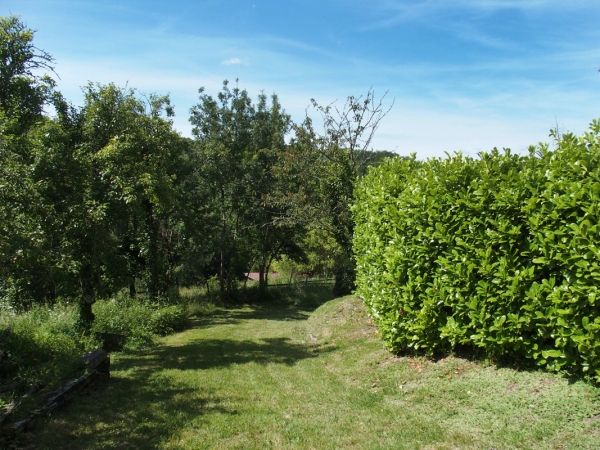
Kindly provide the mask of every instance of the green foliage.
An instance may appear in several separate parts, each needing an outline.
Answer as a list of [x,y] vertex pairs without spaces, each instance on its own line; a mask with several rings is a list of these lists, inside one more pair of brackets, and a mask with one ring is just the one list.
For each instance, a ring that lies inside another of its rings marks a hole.
[[2,366],[12,368],[7,376],[17,379],[22,379],[29,384],[38,383],[50,386],[65,377],[71,376],[81,363],[80,356],[88,350],[100,347],[100,342],[93,336],[99,332],[122,334],[126,336],[126,346],[131,349],[151,344],[155,337],[168,334],[183,328],[187,310],[199,302],[196,298],[186,306],[181,304],[159,304],[145,301],[141,298],[131,299],[123,292],[111,300],[97,302],[94,307],[96,318],[90,331],[82,331],[78,325],[79,316],[76,304],[59,303],[53,307],[37,306],[24,313],[2,312],[0,318],[0,345]]
[[356,277],[356,273],[354,268],[342,268],[335,273],[335,281],[333,291],[333,297],[340,297],[348,295],[354,292],[356,288],[355,281]]
[[134,90],[121,89],[111,84],[105,86],[89,84],[85,89],[86,103],[82,110],[82,134],[81,152],[88,168],[84,201],[77,204],[85,206],[84,217],[79,221],[75,240],[79,246],[76,257],[79,264],[79,275],[83,286],[92,285],[94,291],[107,296],[126,285],[134,287],[136,277],[144,281],[152,298],[166,294],[168,288],[176,283],[174,272],[179,255],[177,247],[181,238],[181,216],[174,207],[181,203],[182,191],[179,187],[179,174],[188,170],[189,159],[187,141],[172,129],[172,110],[168,97],[153,95],[141,99]]
[[432,353],[467,346],[481,349],[491,355],[528,359],[547,369],[583,373],[600,381],[600,316],[596,301],[600,272],[599,254],[600,238],[600,124],[594,120],[589,132],[580,137],[564,135],[553,152],[545,146],[531,149],[529,155],[523,157],[495,150],[474,159],[456,155],[443,159],[433,159],[421,164],[414,159],[389,161],[367,175],[357,190],[354,212],[357,225],[354,242],[358,268],[357,282],[358,290],[388,345],[396,351],[411,349]]
[[7,311],[0,312],[0,348],[2,365],[8,372],[3,374],[4,378],[25,381],[27,385],[37,383],[43,386],[51,386],[59,380],[72,374],[81,364],[80,356],[86,351],[98,346],[98,342],[88,333],[82,333],[77,330],[78,313],[74,305],[60,303],[51,308],[36,306],[26,313],[18,314]]
[[52,97],[53,81],[47,76],[39,74],[40,69],[52,70],[52,56],[34,47],[33,42],[34,32],[26,27],[17,16],[0,17],[0,280],[0,297],[16,305],[27,306],[43,298],[43,292],[50,283],[50,277],[45,265],[47,258],[44,220],[50,210],[41,197],[35,178],[35,152],[31,150],[37,146],[36,125],[44,124],[43,107]]
[[191,109],[191,120],[200,162],[200,174],[207,187],[205,201],[211,207],[206,210],[205,218],[208,225],[205,239],[214,253],[220,283],[221,301],[235,300],[237,281],[243,273],[255,265],[260,273],[260,287],[263,294],[266,287],[264,274],[268,272],[273,260],[283,254],[295,259],[302,257],[302,252],[296,242],[302,225],[289,214],[290,207],[285,200],[296,189],[297,183],[285,172],[286,136],[290,130],[291,119],[282,108],[276,95],[272,95],[270,106],[265,95],[261,93],[257,104],[253,104],[247,92],[236,87],[230,88],[226,80],[216,99],[200,90],[200,103]]
[[381,120],[387,113],[382,108],[382,100],[376,101],[374,92],[370,89],[365,98],[349,96],[341,110],[332,105],[321,106],[313,98],[312,103],[314,109],[323,117],[323,131],[320,135],[315,129],[312,121],[308,116],[301,125],[295,127],[295,138],[291,150],[293,165],[303,178],[303,190],[296,195],[306,202],[310,220],[316,221],[332,235],[352,263],[352,238],[354,224],[350,209],[352,203],[355,183],[371,161],[375,164],[379,163],[378,152],[370,152],[370,143]]
[[97,296],[106,297],[126,286],[135,286],[135,278],[144,280],[152,296],[164,295],[176,282],[175,270],[181,253],[180,246],[184,217],[195,212],[187,208],[175,209],[176,204],[186,205],[179,179],[185,179],[192,192],[196,181],[179,175],[188,172],[192,160],[186,140],[173,131],[171,121],[160,114],[171,111],[168,98],[152,95],[142,101],[133,90],[120,89],[111,84],[106,86],[89,84],[85,89],[86,103],[82,109],[72,108],[57,92],[53,99],[57,114],[55,118],[41,118],[25,137],[3,134],[0,139],[11,145],[0,149],[0,184],[10,187],[3,191],[3,200],[0,204],[0,270],[4,278],[0,286],[0,296],[22,310],[35,303],[53,302],[56,297],[79,297],[87,311]]
[[[272,262],[282,257],[296,264],[308,264],[306,248],[312,252],[311,272],[331,270],[333,249],[303,242],[308,227],[326,226],[345,255],[333,257],[335,267],[343,260],[352,265],[350,242],[352,223],[349,208],[355,178],[372,155],[366,150],[383,113],[370,91],[365,99],[350,97],[337,121],[331,108],[314,105],[325,117],[325,134],[317,138],[308,121],[305,128],[296,128],[296,144],[285,143],[293,124],[274,94],[270,100],[262,93],[254,105],[247,92],[224,82],[222,91],[214,98],[201,91],[200,103],[190,111],[195,141],[181,137],[172,127],[173,109],[167,96],[140,95],[133,89],[90,83],[82,89],[86,99],[81,109],[68,104],[49,77],[40,75],[40,68],[52,71],[53,57],[33,45],[34,33],[16,17],[0,18],[0,227],[0,299],[23,312],[35,304],[52,304],[58,297],[79,299],[82,326],[89,327],[95,318],[91,308],[97,298],[108,298],[127,286],[134,298],[139,288],[157,300],[175,286],[191,286],[218,274],[222,301],[236,300],[237,280],[253,266],[260,272],[260,292],[264,295]],[[294,164],[292,155],[302,153],[303,164]],[[44,115],[44,107],[51,104],[56,115]]]
[[48,76],[38,74],[43,69],[53,71],[53,59],[51,55],[35,47],[33,43],[34,31],[29,28],[15,15],[7,17],[0,17],[0,118],[7,119],[3,127],[3,133],[12,134],[22,134],[36,122],[40,119],[45,103],[51,98],[55,82]]
[[125,335],[127,348],[136,348],[150,344],[156,336],[162,336],[183,329],[186,309],[181,305],[161,304],[143,300],[142,298],[132,299],[123,291],[110,300],[98,302],[94,305],[95,320],[91,330],[93,332],[113,333]]
[[302,189],[295,195],[299,204],[305,203],[305,207],[297,209],[333,237],[341,250],[345,253],[346,267],[336,276],[337,282],[336,292],[340,295],[349,294],[354,286],[355,263],[352,246],[352,237],[354,233],[354,221],[350,208],[354,200],[354,191],[356,182],[369,165],[378,165],[383,157],[382,152],[372,152],[371,142],[381,121],[389,111],[383,109],[383,100],[386,94],[377,101],[373,90],[369,90],[365,97],[349,96],[341,109],[334,105],[322,106],[312,99],[312,107],[321,115],[323,122],[323,132],[319,133],[315,130],[311,118],[307,117],[301,125],[295,127],[295,139],[290,148],[296,168],[303,180]]
[[[193,286],[185,288],[181,288],[179,292],[179,302],[185,309],[185,317],[200,317],[208,314],[214,311],[215,306],[218,302],[218,285],[213,283],[214,286],[212,292],[205,287]],[[210,285],[210,282],[206,284]]]
[[311,277],[318,276],[331,277],[338,269],[349,266],[348,257],[346,253],[339,245],[326,228],[313,228],[305,234],[299,244],[304,251],[306,258],[302,261],[295,261],[287,257],[283,257],[279,260],[273,263],[273,271],[287,276],[291,278],[300,277]]

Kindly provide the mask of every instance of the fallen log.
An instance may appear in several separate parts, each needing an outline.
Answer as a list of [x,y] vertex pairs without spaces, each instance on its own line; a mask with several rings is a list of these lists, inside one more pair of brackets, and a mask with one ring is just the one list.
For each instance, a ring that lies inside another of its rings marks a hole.
[[101,349],[97,349],[86,353],[87,354],[82,355],[82,360],[88,371],[96,370],[98,373],[103,374],[110,376],[110,355],[106,351]]

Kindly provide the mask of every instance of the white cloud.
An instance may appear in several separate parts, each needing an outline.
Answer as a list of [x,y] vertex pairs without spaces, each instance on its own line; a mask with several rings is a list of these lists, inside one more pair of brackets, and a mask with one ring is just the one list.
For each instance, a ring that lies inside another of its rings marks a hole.
[[[65,95],[77,104],[82,104],[80,88],[89,79],[106,83],[112,81],[123,87],[127,83],[143,92],[170,93],[176,109],[175,127],[185,135],[190,136],[191,126],[188,121],[188,109],[198,102],[197,89],[203,85],[211,96],[220,91],[223,78],[235,79],[240,76],[240,86],[254,97],[263,89],[267,95],[276,91],[282,104],[295,121],[302,122],[311,96],[324,105],[337,99],[342,105],[347,95],[364,93],[370,86],[360,81],[376,79],[375,86],[378,95],[390,86],[389,99],[396,97],[396,105],[382,123],[373,143],[373,148],[393,150],[405,155],[415,151],[420,159],[459,150],[472,155],[495,147],[510,147],[517,152],[525,152],[528,145],[549,140],[548,131],[557,119],[567,129],[580,134],[594,116],[600,90],[595,88],[600,80],[593,63],[584,79],[565,76],[560,79],[532,79],[523,72],[547,73],[554,67],[583,67],[600,58],[600,50],[593,49],[572,53],[544,54],[529,60],[516,59],[491,62],[475,62],[468,66],[440,64],[370,64],[368,60],[339,55],[332,59],[338,63],[332,67],[322,65],[322,58],[312,62],[309,56],[329,52],[298,43],[266,36],[254,40],[251,46],[234,39],[189,38],[178,36],[167,47],[155,47],[151,58],[147,55],[81,59],[61,55],[57,68],[62,78],[58,82]],[[262,63],[247,67],[244,63],[222,65],[223,54],[232,53],[232,49],[249,55],[252,59]],[[346,62],[346,66],[360,69],[362,77],[346,76],[336,68],[340,61]],[[485,76],[491,73],[503,73],[501,78]],[[194,54],[191,49],[206,49]]]
[[[83,101],[79,87],[90,80],[137,88],[142,92],[170,93],[176,111],[175,128],[190,136],[189,108],[198,102],[198,88],[202,86],[213,96],[220,90],[224,79],[240,79],[240,88],[246,89],[254,99],[262,89],[268,95],[276,91],[283,106],[296,122],[302,122],[311,97],[324,105],[336,100],[340,106],[348,95],[361,95],[372,85],[379,95],[390,88],[389,99],[396,97],[395,107],[383,121],[373,143],[373,148],[395,150],[404,155],[415,150],[420,158],[459,150],[472,155],[496,146],[524,152],[529,144],[548,140],[548,130],[557,120],[564,129],[580,134],[595,115],[600,97],[600,76],[596,73],[600,58],[600,48],[594,45],[600,34],[595,28],[585,29],[577,42],[566,38],[560,30],[536,38],[544,44],[533,51],[520,51],[521,41],[505,38],[477,21],[477,17],[502,8],[534,9],[553,5],[565,9],[583,4],[578,0],[561,7],[553,0],[500,1],[496,0],[407,0],[391,2],[371,0],[374,11],[363,16],[404,20],[410,16],[469,41],[475,40],[488,46],[506,51],[467,61],[393,58],[379,59],[376,53],[345,51],[303,37],[262,33],[250,36],[223,35],[219,37],[189,34],[169,26],[150,28],[142,34],[138,29],[122,30],[99,40],[98,33],[89,33],[80,39],[73,39],[59,33],[40,32],[40,47],[53,50],[61,80],[56,81],[67,98],[80,105]],[[362,4],[366,0],[347,0]]]
[[431,25],[437,24],[438,20],[442,24],[447,24],[449,16],[460,19],[461,25],[468,18],[478,18],[505,10],[517,10],[525,12],[568,10],[574,10],[581,7],[596,9],[598,7],[585,0],[571,0],[567,2],[562,0],[424,0],[419,0],[410,2],[391,0],[358,0],[358,4],[368,9],[371,14],[375,14],[379,19],[362,27],[364,31],[391,27],[411,21],[426,21]]
[[224,65],[235,65],[240,64],[242,63],[241,59],[237,58],[229,58],[231,59],[223,60],[222,63]]

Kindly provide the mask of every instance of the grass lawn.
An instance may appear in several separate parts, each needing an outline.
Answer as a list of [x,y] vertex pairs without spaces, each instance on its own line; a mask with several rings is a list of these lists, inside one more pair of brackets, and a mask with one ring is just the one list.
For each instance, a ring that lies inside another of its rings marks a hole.
[[451,356],[437,361],[411,357],[396,357],[385,351],[358,298],[347,297],[322,304],[318,309],[280,304],[265,304],[229,309],[217,309],[212,315],[195,320],[191,329],[162,339],[159,345],[145,352],[112,354],[112,378],[105,384],[78,397],[67,408],[39,421],[37,427],[22,438],[18,448],[32,449],[259,448],[456,449],[599,449],[600,441],[600,389],[580,381],[573,382],[554,374],[513,370]]

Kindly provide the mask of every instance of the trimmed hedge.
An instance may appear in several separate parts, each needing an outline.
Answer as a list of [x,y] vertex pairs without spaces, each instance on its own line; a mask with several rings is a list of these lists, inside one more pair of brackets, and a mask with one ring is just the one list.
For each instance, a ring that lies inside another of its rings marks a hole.
[[483,349],[490,356],[506,355],[527,358],[548,369],[587,373],[600,382],[600,301],[598,291],[600,277],[600,124],[594,120],[588,133],[579,138],[569,134],[557,141],[557,149],[551,152],[545,144],[531,149],[528,156],[513,155],[509,150],[480,154],[478,159],[456,155],[420,163],[413,158],[390,160],[370,172],[357,186],[353,211],[356,223],[354,245],[357,264],[357,293],[362,296],[386,343],[395,351],[414,349],[428,353],[447,352],[464,345]]

